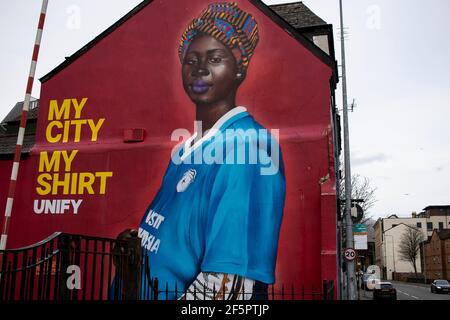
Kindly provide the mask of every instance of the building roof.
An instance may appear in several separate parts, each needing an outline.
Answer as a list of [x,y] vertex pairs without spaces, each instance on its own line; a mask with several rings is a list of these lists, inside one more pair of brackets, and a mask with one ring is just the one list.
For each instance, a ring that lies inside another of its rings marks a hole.
[[269,7],[295,28],[299,29],[302,28],[316,26],[327,25],[327,23],[309,9],[306,5],[301,2],[295,2],[295,3],[272,5]]
[[[11,155],[15,153],[19,123],[21,119],[23,104],[25,102],[17,102],[15,106],[11,110],[1,123],[0,138],[0,156]],[[22,146],[22,155],[30,152],[35,143],[35,137],[34,126],[30,129],[28,121]],[[33,98],[30,102],[28,115],[27,117],[27,121],[32,120],[36,120],[38,116],[39,100]]]
[[443,240],[450,239],[450,229],[445,229],[441,230],[435,230],[440,239]]
[[430,243],[432,236],[427,236],[423,242],[423,243],[428,244]]
[[[17,102],[16,104],[11,110],[6,117],[2,120],[1,124],[7,123],[20,122],[22,113],[22,110],[24,102],[23,101],[21,102]],[[33,119],[37,119],[38,115],[39,100],[35,99],[37,98],[33,98],[30,102],[29,110],[27,118],[29,120]]]
[[422,210],[440,209],[450,209],[450,205],[430,205],[426,207]]
[[390,228],[385,230],[384,233],[386,233],[386,232],[398,227],[402,225],[413,229],[416,229],[421,230],[413,226],[408,225],[402,222],[403,223],[401,223],[394,225]]
[[[290,34],[306,48],[323,62],[334,70],[336,67],[336,62],[327,54],[318,47],[306,37],[299,32],[297,28],[321,25],[328,25],[300,2],[291,4],[276,5],[269,7],[260,0],[248,0],[270,18],[274,22],[284,29]],[[128,13],[112,25],[83,47],[80,49],[51,71],[39,79],[43,83],[47,81],[62,70],[64,69],[103,39],[113,32],[128,20],[139,12],[154,0],[144,0]],[[302,17],[296,19],[295,15],[301,15]],[[276,12],[277,9],[280,13]]]
[[[17,136],[1,136],[0,134],[0,155],[10,155],[15,153],[16,146],[17,140]],[[22,154],[30,152],[35,143],[35,135],[33,134],[31,135],[24,135],[24,139],[22,147]]]
[[415,217],[398,217],[398,216],[394,214],[395,215],[391,215],[385,218],[379,218],[382,220],[391,220],[389,219],[395,220],[417,220],[424,219],[424,218],[419,216],[419,215]]

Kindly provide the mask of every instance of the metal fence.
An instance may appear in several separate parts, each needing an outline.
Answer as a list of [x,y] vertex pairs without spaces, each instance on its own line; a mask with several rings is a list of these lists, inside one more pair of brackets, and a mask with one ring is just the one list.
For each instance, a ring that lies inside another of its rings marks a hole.
[[[156,277],[152,279],[146,251],[135,250],[136,246],[128,241],[61,233],[56,233],[48,238],[34,245],[24,248],[0,251],[0,301],[9,300],[168,300],[172,295],[186,297],[186,293],[176,286],[170,287],[168,283],[160,283]],[[252,294],[262,300],[333,300],[335,290],[333,281],[324,281],[321,288],[298,286],[273,285],[266,287],[261,291],[253,290]]]

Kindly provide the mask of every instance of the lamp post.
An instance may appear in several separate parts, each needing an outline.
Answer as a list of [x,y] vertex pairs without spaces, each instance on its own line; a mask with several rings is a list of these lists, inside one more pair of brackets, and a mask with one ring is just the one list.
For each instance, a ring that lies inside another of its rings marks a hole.
[[[354,248],[353,231],[353,225],[351,217],[351,179],[350,158],[349,135],[348,112],[347,94],[346,75],[345,45],[343,11],[342,0],[339,0],[340,10],[341,38],[341,58],[343,102],[344,151],[345,179],[345,217],[346,239],[346,247],[352,249]],[[346,260],[347,282],[347,300],[356,300],[356,289],[355,268],[355,264],[354,260]]]

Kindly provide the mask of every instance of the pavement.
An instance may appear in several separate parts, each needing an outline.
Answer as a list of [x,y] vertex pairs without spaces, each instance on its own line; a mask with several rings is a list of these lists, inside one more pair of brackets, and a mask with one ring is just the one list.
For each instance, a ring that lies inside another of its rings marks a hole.
[[373,292],[367,291],[360,289],[358,293],[358,295],[359,299],[357,300],[373,300],[373,296],[372,293]]

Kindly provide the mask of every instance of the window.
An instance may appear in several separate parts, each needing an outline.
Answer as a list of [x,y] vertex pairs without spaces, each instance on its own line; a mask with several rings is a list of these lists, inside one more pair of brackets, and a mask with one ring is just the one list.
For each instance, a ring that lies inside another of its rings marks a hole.
[[421,222],[417,222],[416,226],[418,227],[416,228],[422,228],[422,223]]
[[380,286],[381,289],[389,289],[393,288],[393,285],[390,283],[382,283]]
[[445,229],[444,228],[444,224],[443,226],[444,223],[443,222],[439,222],[439,230]]
[[432,231],[433,229],[433,223],[431,222],[427,222],[427,229],[428,231]]

